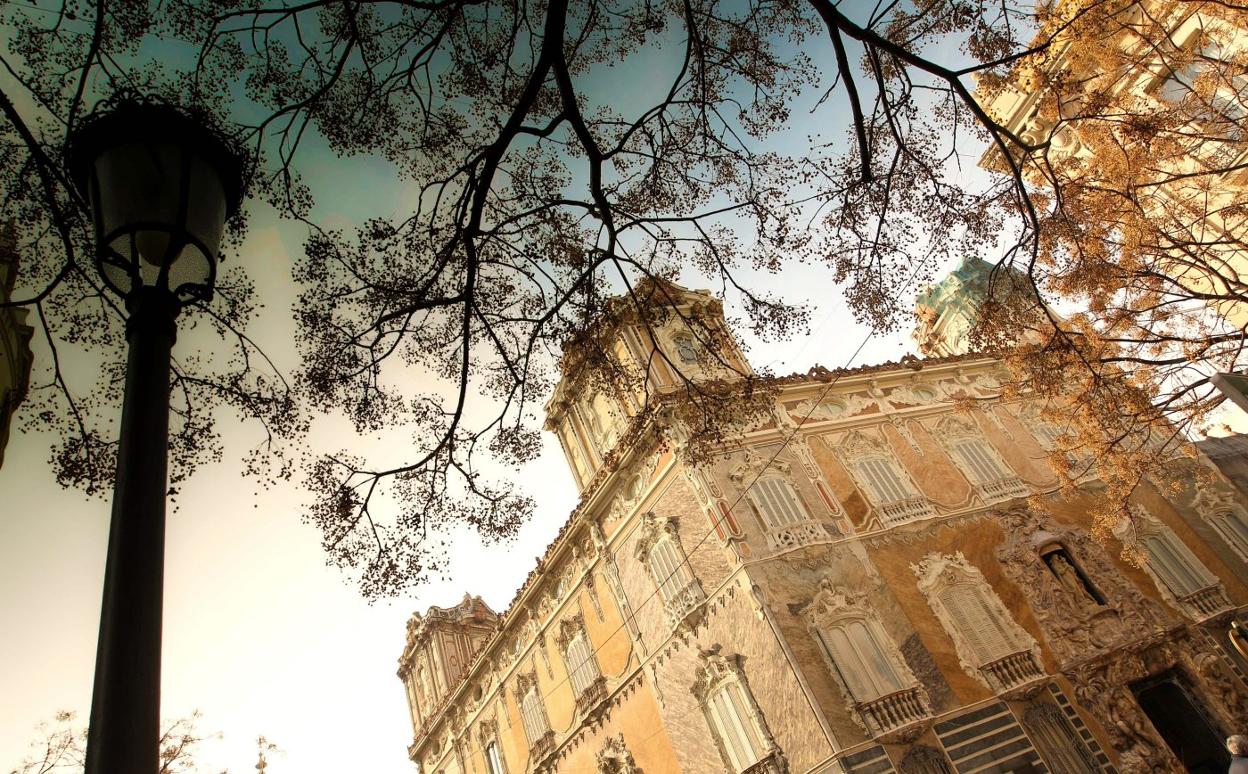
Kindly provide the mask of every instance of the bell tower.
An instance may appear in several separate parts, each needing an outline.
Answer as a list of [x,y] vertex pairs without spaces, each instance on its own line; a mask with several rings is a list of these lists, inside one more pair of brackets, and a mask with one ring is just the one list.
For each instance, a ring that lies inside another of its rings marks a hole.
[[754,375],[753,370],[725,322],[722,303],[706,290],[689,290],[667,281],[647,278],[627,294],[609,299],[602,314],[582,333],[566,343],[561,364],[562,376],[546,409],[546,428],[558,436],[579,489],[583,490],[617,446],[633,417],[642,412],[653,397],[686,389],[692,383],[728,382]]
[[432,605],[425,614],[414,613],[407,624],[407,642],[399,661],[398,675],[404,683],[410,707],[414,729],[418,732],[426,718],[431,716],[462,679],[476,654],[498,627],[498,615],[478,596],[474,597],[466,593],[462,601],[450,609]]

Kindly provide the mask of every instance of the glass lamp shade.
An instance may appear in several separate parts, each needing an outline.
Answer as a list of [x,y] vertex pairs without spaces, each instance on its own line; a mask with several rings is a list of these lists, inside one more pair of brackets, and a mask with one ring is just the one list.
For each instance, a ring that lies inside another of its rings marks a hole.
[[238,209],[241,192],[242,163],[225,142],[202,123],[170,106],[128,102],[88,121],[71,137],[68,161],[72,177],[90,205],[96,235],[97,267],[105,284],[125,298],[142,287],[153,287],[170,292],[183,304],[210,299],[215,281],[218,253],[226,219]]

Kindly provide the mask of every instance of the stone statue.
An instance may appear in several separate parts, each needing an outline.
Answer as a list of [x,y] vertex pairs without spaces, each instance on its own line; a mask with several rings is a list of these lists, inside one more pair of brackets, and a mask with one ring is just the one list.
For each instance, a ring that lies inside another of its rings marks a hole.
[[1050,568],[1061,583],[1062,587],[1083,607],[1099,607],[1099,602],[1093,597],[1075,568],[1066,557],[1056,552],[1047,557]]

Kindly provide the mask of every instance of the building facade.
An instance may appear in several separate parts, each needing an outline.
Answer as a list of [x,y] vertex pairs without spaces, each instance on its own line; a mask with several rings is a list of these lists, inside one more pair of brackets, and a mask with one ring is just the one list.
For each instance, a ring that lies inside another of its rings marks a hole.
[[[1248,723],[1247,643],[1235,632],[1248,608],[1248,499],[1215,470],[1181,492],[1140,491],[1129,525],[1097,541],[1082,514],[1099,494],[1094,480],[1066,499],[1048,462],[1060,428],[1045,424],[1033,403],[1001,396],[1002,366],[992,359],[965,355],[766,379],[772,408],[718,456],[688,462],[689,431],[661,401],[683,393],[668,363],[710,384],[750,373],[738,347],[709,358],[674,325],[659,326],[617,318],[618,354],[648,364],[652,411],[634,396],[587,394],[569,371],[548,408],[548,426],[559,435],[583,498],[505,613],[497,614],[475,598],[413,618],[398,671],[410,698],[414,737],[408,756],[427,774],[521,774],[525,772],[902,772],[1128,772],[1226,769],[1221,739]],[[721,308],[708,293],[678,290],[679,312],[723,326]],[[1201,460],[1174,462],[1210,471]]]
[[[17,407],[27,394],[33,357],[29,344],[34,330],[25,322],[28,310],[20,308],[0,308],[0,464],[3,463],[5,449],[7,445],[12,417]],[[0,302],[10,302],[16,280],[19,263],[12,226],[5,226],[0,231]]]

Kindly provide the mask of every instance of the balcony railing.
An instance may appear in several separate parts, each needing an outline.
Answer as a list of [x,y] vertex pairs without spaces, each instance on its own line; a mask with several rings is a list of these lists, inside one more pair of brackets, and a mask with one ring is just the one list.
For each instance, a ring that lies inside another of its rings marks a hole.
[[583,715],[600,703],[607,695],[606,683],[605,678],[599,676],[587,686],[576,698],[576,704],[578,711]]
[[1046,677],[1030,649],[1011,654],[983,665],[981,671],[996,693],[1003,692],[1044,677]]
[[935,515],[934,511],[926,498],[920,497],[893,501],[880,506],[881,519],[886,526],[904,523]]
[[670,626],[676,626],[683,622],[692,610],[699,606],[706,598],[700,585],[696,580],[692,580],[688,585],[665,601],[665,609]]
[[555,735],[553,730],[549,730],[530,745],[530,760],[536,764],[541,761],[553,751],[555,746]]
[[985,503],[993,503],[1011,499],[1030,496],[1031,492],[1030,488],[1017,476],[1010,476],[993,481],[977,484],[975,489]]
[[755,763],[743,770],[741,774],[786,774],[786,769],[784,766],[782,755],[779,750],[775,750],[770,753]]
[[856,708],[873,737],[880,736],[928,718],[931,714],[917,686],[897,691],[867,702],[857,704]]
[[807,545],[817,541],[827,539],[828,534],[821,523],[816,521],[803,521],[778,528],[769,533],[769,541],[773,548],[781,550]]
[[1231,604],[1221,584],[1214,584],[1182,597],[1178,598],[1179,603],[1194,617],[1198,619],[1207,618],[1229,608]]

